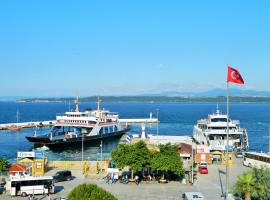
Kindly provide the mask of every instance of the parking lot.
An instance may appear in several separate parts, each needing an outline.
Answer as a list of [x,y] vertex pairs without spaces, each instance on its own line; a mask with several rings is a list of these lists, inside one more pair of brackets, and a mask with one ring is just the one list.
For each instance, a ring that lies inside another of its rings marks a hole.
[[[146,200],[182,200],[182,194],[187,191],[200,191],[204,195],[206,200],[213,200],[222,199],[221,196],[225,189],[226,184],[225,181],[225,166],[217,165],[209,165],[209,174],[198,174],[193,186],[188,185],[184,185],[178,182],[172,182],[165,184],[160,184],[156,182],[148,183],[144,182],[138,185],[134,184],[135,183],[123,184],[118,182],[114,184],[110,185],[106,183],[104,179],[99,178],[93,179],[84,178],[80,171],[72,171],[75,178],[73,180],[55,183],[55,187],[56,193],[53,195],[51,195],[51,199],[59,199],[62,197],[67,197],[67,194],[75,187],[80,184],[85,183],[94,183],[115,195],[119,200],[133,200],[137,199]],[[235,182],[238,175],[239,175],[248,169],[242,165],[241,160],[237,158],[236,165],[233,166],[230,171],[230,185]],[[10,197],[9,193],[0,196],[0,199],[11,199],[15,200],[24,199],[28,198],[16,197]],[[48,198],[41,195],[36,195],[34,199],[42,199],[46,200]],[[51,175],[55,173],[55,171],[51,171],[46,175]]]

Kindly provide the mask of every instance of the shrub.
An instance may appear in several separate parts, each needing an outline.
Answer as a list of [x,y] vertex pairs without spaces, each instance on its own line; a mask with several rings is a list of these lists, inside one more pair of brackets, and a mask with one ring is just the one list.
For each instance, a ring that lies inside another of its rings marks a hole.
[[117,198],[113,196],[113,195],[101,188],[94,184],[81,184],[72,190],[68,195],[68,200],[117,200]]

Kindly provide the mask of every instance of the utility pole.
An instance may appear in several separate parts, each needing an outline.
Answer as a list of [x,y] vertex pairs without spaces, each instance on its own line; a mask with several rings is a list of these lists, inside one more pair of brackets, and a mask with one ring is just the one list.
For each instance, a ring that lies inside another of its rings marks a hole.
[[101,144],[100,145],[101,151],[101,155],[100,159],[101,163],[101,172],[103,168],[103,162],[102,164],[103,158],[103,142],[101,138]]
[[193,148],[193,138],[192,141],[192,145],[191,143],[192,147],[191,158],[191,163],[192,161],[191,166],[191,182],[193,186],[194,180],[194,169],[193,165],[194,161]]
[[156,110],[157,114],[157,137],[159,134],[159,118],[158,117],[159,111],[158,107]]

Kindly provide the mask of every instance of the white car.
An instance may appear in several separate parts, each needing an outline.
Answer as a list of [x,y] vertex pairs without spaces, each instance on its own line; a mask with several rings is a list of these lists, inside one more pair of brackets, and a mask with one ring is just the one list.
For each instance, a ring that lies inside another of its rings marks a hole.
[[198,192],[185,192],[182,196],[183,199],[186,200],[204,200],[204,195],[203,197],[202,193]]
[[207,168],[208,165],[209,164],[203,161],[202,160],[199,164],[199,168],[201,166],[206,166]]

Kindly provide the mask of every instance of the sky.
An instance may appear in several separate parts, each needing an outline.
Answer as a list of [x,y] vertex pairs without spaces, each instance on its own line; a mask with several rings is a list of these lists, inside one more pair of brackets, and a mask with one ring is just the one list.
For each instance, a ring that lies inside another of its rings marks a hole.
[[148,0],[113,1],[109,0],[76,1],[60,0],[33,1],[29,0],[20,0],[0,1],[0,86],[1,96],[74,96],[111,95],[130,95],[159,93],[167,91],[191,92],[197,92],[226,87],[226,66],[229,65],[239,70],[247,84],[239,86],[235,84],[231,86],[241,89],[251,89],[263,91],[270,91],[269,77],[270,71],[270,28],[269,24],[270,18],[270,1],[227,0],[222,1],[208,0],[172,0],[168,1]]

